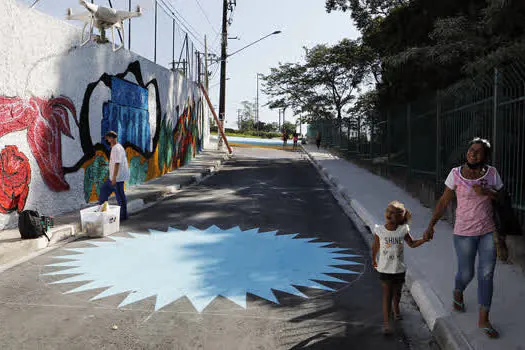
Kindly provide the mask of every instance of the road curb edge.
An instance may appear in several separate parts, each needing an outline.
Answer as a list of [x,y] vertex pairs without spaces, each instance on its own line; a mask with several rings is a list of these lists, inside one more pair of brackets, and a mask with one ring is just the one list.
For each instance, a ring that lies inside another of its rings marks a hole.
[[[450,312],[446,311],[438,296],[415,268],[412,267],[407,269],[407,286],[411,294],[419,308],[424,319],[441,349],[454,350],[474,349],[451,317]],[[353,199],[335,179],[332,175],[328,176],[328,170],[324,167],[302,146],[307,158],[319,173],[321,177],[329,186],[334,197],[345,213],[355,225],[368,247],[371,249],[373,241],[372,231],[371,230],[376,221],[374,218],[357,200]]]

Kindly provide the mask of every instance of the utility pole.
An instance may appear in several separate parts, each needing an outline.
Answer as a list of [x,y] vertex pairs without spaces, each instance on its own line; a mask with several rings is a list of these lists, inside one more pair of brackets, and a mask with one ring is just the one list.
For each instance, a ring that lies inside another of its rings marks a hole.
[[158,4],[156,0],[155,2],[155,21],[154,40],[154,63],[158,62],[157,61],[157,33],[158,27],[157,29],[158,23]]
[[278,124],[279,132],[281,131],[281,110],[279,107],[278,111],[279,113],[279,120]]
[[[128,50],[131,51],[131,17],[128,21]],[[132,0],[129,0],[128,7],[130,13],[132,10]]]
[[237,109],[238,117],[238,129],[241,130],[241,111],[242,111],[241,109]]
[[206,91],[209,91],[209,80],[208,69],[209,71],[208,62],[208,48],[207,37],[206,34],[204,39],[205,45],[205,67],[205,83]]
[[[222,127],[224,122],[225,117],[226,101],[226,68],[227,52],[228,30],[228,20],[229,0],[223,0],[222,28],[221,62],[220,83],[219,119],[220,127]],[[222,150],[223,144],[223,140],[219,136],[218,148]]]
[[200,53],[196,51],[195,54],[197,58],[197,80],[199,85],[201,84],[202,80],[201,81],[202,76],[201,67]]
[[259,73],[257,73],[257,86],[256,103],[256,130],[259,131],[259,94]]

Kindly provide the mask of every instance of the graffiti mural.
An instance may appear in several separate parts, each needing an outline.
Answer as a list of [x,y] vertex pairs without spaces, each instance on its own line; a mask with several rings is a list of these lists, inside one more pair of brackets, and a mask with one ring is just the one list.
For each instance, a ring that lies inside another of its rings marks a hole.
[[144,151],[149,151],[151,142],[148,107],[148,90],[137,85],[112,76],[111,83],[111,88],[112,100],[104,104],[103,111],[103,116],[101,132],[101,140],[109,149],[109,146],[103,138],[108,131],[113,130],[119,134],[119,142],[124,145],[129,144],[133,145]]
[[5,214],[15,211],[23,211],[29,191],[29,187],[31,176],[30,164],[28,158],[13,145],[4,147],[0,154],[0,213]]
[[52,190],[57,192],[70,190],[70,186],[65,180],[62,161],[62,149],[61,134],[73,138],[69,123],[69,112],[78,125],[75,107],[69,98],[65,97],[46,99],[33,97],[28,100],[16,97],[12,98],[6,97],[0,97],[0,137],[13,132],[28,129],[27,138],[30,148],[36,160],[45,183]]
[[[130,166],[131,177],[128,185],[137,185],[163,175],[188,163],[201,148],[202,140],[200,126],[202,119],[200,92],[192,83],[182,84],[183,88],[171,96],[160,97],[165,90],[160,89],[157,79],[144,80],[139,61],[131,62],[122,73],[112,75],[104,73],[96,80],[86,86],[80,109],[76,108],[70,98],[64,96],[47,98],[31,97],[26,99],[19,97],[0,97],[0,138],[12,133],[22,131],[26,132],[23,141],[31,151],[31,161],[14,146],[7,146],[1,151],[0,214],[6,214],[24,209],[30,190],[31,171],[38,170],[48,190],[55,192],[65,192],[72,189],[65,176],[83,171],[83,183],[73,185],[82,190],[84,202],[93,202],[98,200],[101,184],[107,180],[110,150],[103,137],[110,129],[119,133],[119,141],[125,148]],[[62,135],[74,140],[73,135],[78,135],[79,148],[73,153],[78,158],[66,160],[69,165],[64,166],[62,157],[68,156],[63,147]],[[102,101],[99,96],[109,96]],[[167,108],[174,105],[173,110]]]
[[98,197],[100,194],[100,188],[102,184],[106,181],[109,176],[109,163],[107,159],[104,154],[98,154],[92,161],[87,163],[85,167],[84,186],[84,193],[86,202],[90,202],[98,199]]
[[145,182],[147,178],[148,166],[148,162],[143,160],[141,156],[136,156],[131,158],[130,165],[130,179],[128,183],[130,185],[134,185],[141,184]]
[[193,107],[196,103],[188,101],[188,106],[179,118],[175,128],[173,138],[176,146],[175,149],[174,162],[177,167],[187,164],[196,153],[197,147],[196,141],[198,133],[198,118]]
[[[199,121],[202,117],[201,108],[197,108],[201,102],[200,97],[196,103],[197,88],[187,94],[186,99],[177,101],[175,96],[175,108],[173,112],[163,111],[160,99],[160,90],[156,78],[146,83],[142,75],[140,62],[131,62],[124,72],[114,75],[103,74],[98,80],[88,85],[84,96],[78,125],[81,145],[84,156],[72,167],[64,168],[65,173],[73,173],[85,168],[84,193],[85,201],[97,201],[100,183],[108,176],[102,170],[109,158],[110,150],[103,139],[106,132],[112,129],[119,134],[119,141],[127,151],[131,177],[128,185],[137,185],[163,175],[189,162],[201,150],[202,139]],[[106,87],[110,92],[111,99],[103,103],[101,111],[90,111],[91,101],[97,87]],[[92,137],[90,126],[97,122],[92,117],[92,115],[102,114],[100,134]],[[155,121],[155,128],[150,125],[150,120]],[[150,111],[152,105],[156,106]],[[131,82],[130,77],[135,78]]]
[[174,140],[172,136],[173,132],[173,129],[170,122],[164,116],[160,129],[160,134],[158,148],[158,165],[160,170],[163,171],[171,170],[173,162],[173,150],[175,146]]

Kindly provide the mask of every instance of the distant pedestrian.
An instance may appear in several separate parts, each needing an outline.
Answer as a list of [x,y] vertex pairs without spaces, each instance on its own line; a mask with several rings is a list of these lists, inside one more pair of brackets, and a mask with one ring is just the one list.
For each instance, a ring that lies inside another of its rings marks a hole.
[[318,150],[320,149],[321,141],[321,133],[318,131],[316,135],[316,143]]
[[293,136],[293,150],[295,151],[297,149],[298,143],[298,139],[299,137],[297,133],[294,133]]
[[404,261],[404,243],[406,242],[409,247],[414,248],[418,247],[425,243],[425,239],[414,240],[411,235],[408,223],[411,219],[411,214],[402,203],[395,201],[389,204],[386,210],[385,215],[386,223],[383,225],[375,225],[374,232],[374,241],[372,249],[372,259],[374,268],[379,272],[379,277],[382,282],[383,296],[382,304],[383,306],[383,333],[386,335],[392,335],[392,330],[390,323],[390,317],[393,307],[393,315],[395,320],[402,320],[399,307],[402,289],[405,279],[406,267]]
[[[425,238],[433,239],[435,226],[455,196],[457,200],[456,216],[453,241],[457,257],[458,267],[455,279],[455,288],[453,294],[453,309],[459,312],[465,312],[465,306],[463,293],[474,277],[476,254],[478,258],[478,294],[479,312],[478,327],[490,338],[498,338],[499,334],[493,327],[489,319],[489,313],[492,301],[495,269],[497,257],[494,235],[496,227],[493,217],[493,201],[499,201],[504,185],[496,168],[488,165],[491,149],[491,145],[487,140],[476,138],[470,142],[466,156],[466,163],[451,170],[445,182],[445,190],[436,207],[433,216],[425,233]],[[505,241],[501,240],[500,248],[506,250]]]
[[128,216],[127,213],[127,200],[124,189],[125,182],[129,180],[130,174],[126,153],[122,145],[118,143],[118,135],[114,131],[110,131],[104,137],[111,147],[110,161],[109,166],[109,179],[101,186],[99,200],[99,204],[102,204],[107,201],[112,193],[115,193],[117,201],[120,207],[120,220],[126,220]]
[[288,139],[289,138],[288,131],[284,129],[283,132],[282,136],[283,140],[283,148],[286,148]]

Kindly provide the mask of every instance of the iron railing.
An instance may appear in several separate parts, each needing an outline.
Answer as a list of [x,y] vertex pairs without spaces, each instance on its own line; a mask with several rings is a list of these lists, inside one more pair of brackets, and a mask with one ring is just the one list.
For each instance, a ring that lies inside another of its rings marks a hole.
[[513,206],[525,224],[525,65],[516,62],[505,66],[497,68],[488,74],[464,81],[432,96],[407,104],[392,107],[383,112],[379,122],[369,122],[361,127],[360,138],[356,136],[357,128],[353,130],[353,137],[349,137],[348,128],[335,120],[313,122],[309,128],[308,135],[312,140],[319,130],[322,135],[322,144],[335,150],[347,157],[368,165],[383,175],[388,176],[412,192],[418,192],[417,187],[427,186],[433,194],[434,201],[444,188],[443,184],[450,169],[464,162],[468,142],[475,137],[482,137],[491,141],[493,150],[491,162],[498,169],[511,196]]

